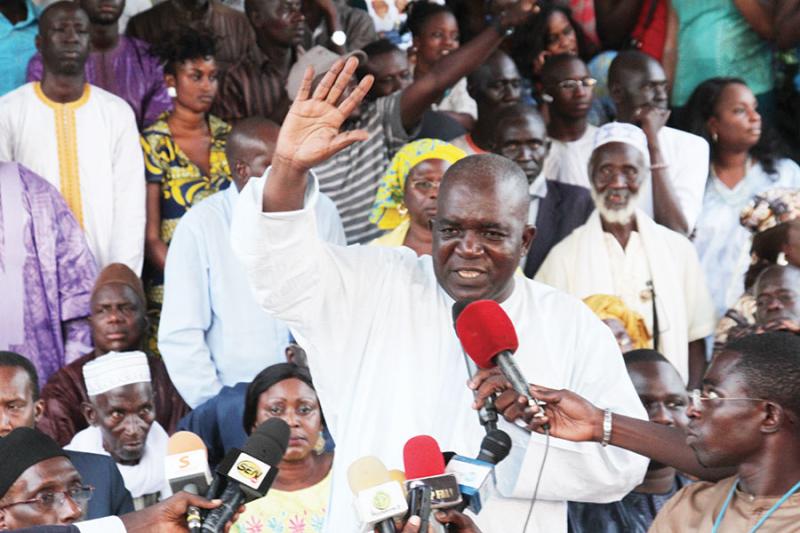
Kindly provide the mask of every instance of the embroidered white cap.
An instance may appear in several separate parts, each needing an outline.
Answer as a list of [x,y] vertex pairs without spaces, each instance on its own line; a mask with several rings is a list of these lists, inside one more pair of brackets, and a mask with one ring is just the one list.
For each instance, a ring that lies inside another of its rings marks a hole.
[[632,146],[641,152],[644,158],[645,166],[649,168],[649,155],[648,144],[646,136],[642,129],[632,124],[616,122],[610,122],[598,128],[594,138],[593,151],[603,145],[611,143],[624,143]]
[[146,353],[139,351],[129,352],[110,352],[84,365],[83,374],[87,392],[90,397],[107,392],[116,388],[131,384],[151,382],[151,376]]

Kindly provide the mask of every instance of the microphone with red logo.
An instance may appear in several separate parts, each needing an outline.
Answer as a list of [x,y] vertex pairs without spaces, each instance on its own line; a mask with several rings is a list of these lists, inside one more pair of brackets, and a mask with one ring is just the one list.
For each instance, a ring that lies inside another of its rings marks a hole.
[[422,521],[418,531],[427,531],[430,515],[433,509],[456,507],[463,501],[455,475],[446,473],[444,458],[440,448],[435,439],[425,434],[411,438],[405,445],[403,451],[406,484],[409,500],[409,516],[418,515]]
[[[200,437],[190,431],[181,431],[175,433],[169,438],[165,463],[166,477],[173,492],[184,491],[194,494],[204,493],[208,488],[211,478],[208,465],[207,448]],[[190,533],[198,533],[201,528],[201,517],[200,510],[195,506],[188,506],[187,523]]]
[[243,446],[241,451],[235,450],[230,451],[217,468],[218,477],[224,477],[227,483],[223,492],[219,497],[223,502],[221,506],[210,511],[203,522],[202,531],[208,533],[220,533],[242,504],[266,495],[278,472],[277,466],[282,459],[288,446],[290,430],[286,422],[279,418],[270,418],[255,429]]
[[513,354],[518,349],[518,341],[515,329],[508,316],[499,304],[492,300],[478,300],[467,305],[459,315],[456,321],[456,331],[464,350],[480,369],[486,369],[498,367],[517,393],[527,398],[529,406],[536,405],[540,407],[534,416],[538,418],[545,417],[542,407],[546,404],[535,399],[530,392],[527,381],[514,361]]

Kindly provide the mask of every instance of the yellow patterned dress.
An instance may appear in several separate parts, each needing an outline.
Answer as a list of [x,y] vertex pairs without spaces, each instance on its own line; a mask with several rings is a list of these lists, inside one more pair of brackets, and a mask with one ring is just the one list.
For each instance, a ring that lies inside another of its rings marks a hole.
[[[211,195],[228,187],[231,182],[231,175],[225,152],[226,140],[232,126],[212,115],[208,115],[209,128],[211,133],[210,160],[210,175],[204,175],[203,171],[188,158],[174,141],[167,122],[168,113],[164,113],[158,120],[143,131],[140,139],[145,161],[145,175],[147,183],[159,183],[161,187],[160,213],[161,217],[161,238],[168,246],[180,218],[189,208]],[[146,266],[143,276],[148,299],[148,311],[153,329],[148,346],[156,352],[155,334],[163,300],[163,273]]]

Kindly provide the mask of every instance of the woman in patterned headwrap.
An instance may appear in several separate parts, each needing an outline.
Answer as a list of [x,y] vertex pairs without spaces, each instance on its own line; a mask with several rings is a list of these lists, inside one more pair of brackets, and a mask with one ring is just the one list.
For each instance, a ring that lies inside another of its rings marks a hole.
[[415,251],[418,255],[431,254],[432,238],[429,222],[436,214],[436,206],[439,188],[443,175],[449,166],[467,155],[461,149],[442,141],[433,139],[421,139],[405,145],[395,156],[380,183],[379,187],[370,217],[370,221],[381,229],[392,230],[369,244],[388,247],[406,246]]
[[619,297],[603,294],[597,294],[585,297],[583,301],[595,314],[601,320],[611,329],[623,354],[632,350],[639,349],[652,348],[652,339],[642,316],[628,307]]

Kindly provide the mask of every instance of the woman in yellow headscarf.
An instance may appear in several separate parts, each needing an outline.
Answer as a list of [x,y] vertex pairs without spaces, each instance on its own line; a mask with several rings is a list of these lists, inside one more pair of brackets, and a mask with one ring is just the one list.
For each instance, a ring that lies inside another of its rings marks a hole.
[[406,246],[415,251],[418,255],[431,254],[432,238],[429,222],[435,216],[439,188],[442,177],[450,165],[466,156],[462,150],[446,142],[434,139],[420,139],[404,146],[395,156],[380,183],[369,221],[383,229],[391,231],[371,242],[371,245],[395,247]]
[[586,297],[583,301],[595,314],[601,320],[611,329],[623,354],[634,349],[652,348],[651,337],[648,331],[643,318],[640,314],[628,308],[620,298],[612,295],[597,294]]

